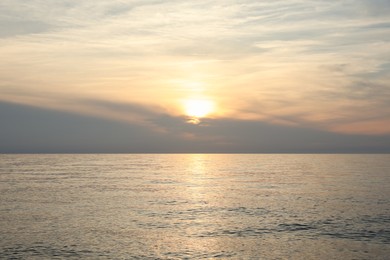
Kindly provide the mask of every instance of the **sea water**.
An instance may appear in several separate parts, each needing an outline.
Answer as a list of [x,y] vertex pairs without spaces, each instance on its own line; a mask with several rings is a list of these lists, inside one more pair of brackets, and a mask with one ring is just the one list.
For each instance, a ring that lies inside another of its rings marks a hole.
[[72,155],[0,155],[0,258],[5,259],[250,259],[390,259],[390,155],[324,155],[240,154],[98,154],[85,155],[76,154]]

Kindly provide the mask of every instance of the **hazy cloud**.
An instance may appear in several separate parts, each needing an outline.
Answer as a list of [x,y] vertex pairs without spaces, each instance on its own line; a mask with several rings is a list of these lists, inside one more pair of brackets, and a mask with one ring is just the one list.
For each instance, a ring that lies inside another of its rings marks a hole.
[[[0,119],[2,123],[0,130],[1,153],[18,152],[66,152],[74,153],[99,152],[103,153],[118,152],[128,153],[133,152],[171,152],[248,152],[252,153],[289,152],[307,153],[312,152],[389,152],[390,140],[388,136],[343,135],[299,127],[288,127],[247,120],[221,119],[208,119],[199,126],[186,124],[183,119],[157,114],[149,114],[155,123],[169,131],[156,131],[148,127],[100,118],[16,105],[2,102],[0,106]],[[140,110],[135,105],[134,110]]]

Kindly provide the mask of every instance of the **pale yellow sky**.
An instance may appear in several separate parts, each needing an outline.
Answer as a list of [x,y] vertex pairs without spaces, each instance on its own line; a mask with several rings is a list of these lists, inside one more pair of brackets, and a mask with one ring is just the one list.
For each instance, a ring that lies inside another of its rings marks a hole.
[[0,100],[134,122],[152,127],[144,113],[97,107],[92,101],[107,101],[120,104],[137,104],[150,110],[179,117],[186,115],[188,100],[207,100],[213,107],[206,116],[212,118],[228,118],[263,121],[273,124],[292,125],[346,133],[390,134],[390,9],[388,1],[239,1],[101,1],[15,1],[7,0],[0,3],[0,49],[1,56],[0,73]]

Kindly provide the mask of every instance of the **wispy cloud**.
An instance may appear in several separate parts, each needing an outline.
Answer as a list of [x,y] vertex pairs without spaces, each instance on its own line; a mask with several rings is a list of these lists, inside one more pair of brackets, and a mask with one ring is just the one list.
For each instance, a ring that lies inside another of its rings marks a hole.
[[[0,99],[67,110],[84,107],[80,111],[126,118],[115,109],[94,105],[84,100],[103,100],[107,102],[122,104],[134,103],[159,107],[163,114],[177,117],[181,115],[179,101],[193,95],[194,90],[187,86],[194,82],[204,85],[201,93],[215,99],[221,112],[218,117],[266,121],[276,124],[304,125],[315,128],[348,133],[389,134],[390,68],[390,4],[387,0],[303,1],[298,0],[286,1],[166,1],[37,1],[5,0],[0,3],[0,33],[0,52],[3,60],[0,66]],[[77,107],[68,100],[77,100]]]

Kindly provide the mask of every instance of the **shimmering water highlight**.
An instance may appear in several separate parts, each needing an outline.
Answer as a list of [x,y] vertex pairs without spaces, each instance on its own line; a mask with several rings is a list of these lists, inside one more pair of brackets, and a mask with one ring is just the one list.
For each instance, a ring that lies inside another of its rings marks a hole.
[[215,154],[149,155],[123,154],[119,155],[0,155],[0,188],[1,192],[0,217],[0,258],[11,259],[203,259],[209,258],[240,259],[386,259],[390,253],[390,155],[219,155]]

